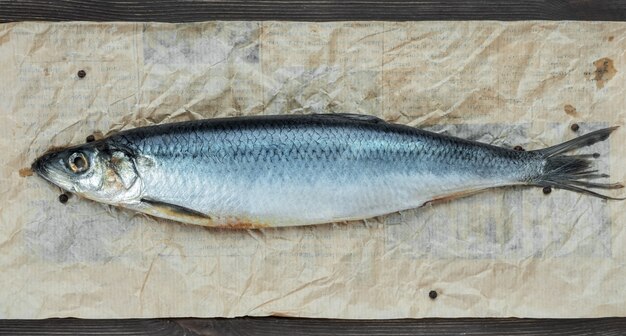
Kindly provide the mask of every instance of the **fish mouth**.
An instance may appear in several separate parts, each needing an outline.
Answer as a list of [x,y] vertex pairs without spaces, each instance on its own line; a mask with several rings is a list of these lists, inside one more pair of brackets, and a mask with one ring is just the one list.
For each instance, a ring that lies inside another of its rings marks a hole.
[[44,177],[44,174],[43,173],[45,170],[43,162],[43,160],[46,155],[43,156],[38,158],[31,164],[31,170],[37,174],[43,177]]
[[50,154],[45,154],[35,160],[31,165],[31,170],[39,176],[50,183],[58,187],[62,188],[57,181],[54,180],[51,176],[49,167],[46,166],[46,162],[49,162],[52,157],[55,153],[48,153]]
[[37,158],[31,165],[31,170],[35,173],[49,182],[53,183],[55,182],[51,181],[44,163],[46,160],[48,155],[44,155],[44,156]]

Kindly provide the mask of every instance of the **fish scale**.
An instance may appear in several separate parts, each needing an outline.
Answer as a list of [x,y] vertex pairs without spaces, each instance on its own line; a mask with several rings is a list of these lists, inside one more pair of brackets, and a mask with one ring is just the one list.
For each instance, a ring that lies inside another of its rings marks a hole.
[[[262,119],[228,125],[207,121],[178,126],[165,132],[158,132],[165,129],[128,131],[120,136],[131,151],[164,164],[148,167],[136,166],[144,184],[144,193],[148,198],[171,204],[188,207],[206,214],[215,219],[244,218],[273,225],[295,225],[355,219],[364,215],[370,218],[390,211],[380,207],[397,207],[396,211],[419,206],[443,193],[490,183],[495,185],[512,181],[511,175],[504,172],[484,181],[477,181],[460,164],[453,178],[437,172],[436,166],[465,162],[471,165],[481,165],[479,161],[474,163],[473,159],[485,152],[502,157],[503,149],[485,145],[468,154],[444,138],[420,136],[422,131],[385,123],[376,123],[340,117],[312,117],[305,123],[295,119],[274,120]],[[233,204],[220,204],[225,198],[242,207],[236,214],[232,212]],[[485,174],[501,168],[496,166],[483,168]],[[152,151],[154,142],[163,144],[160,150]],[[314,214],[319,211],[329,218],[323,219]],[[189,158],[179,154],[195,155],[197,149],[200,155]],[[203,134],[205,140],[199,141],[198,131]],[[344,207],[338,207],[336,203],[343,200]],[[401,199],[394,199],[393,194],[401,195]],[[112,136],[110,142],[115,144],[116,137]],[[309,214],[308,218],[301,215],[303,211]],[[434,187],[447,184],[448,188]],[[232,139],[225,143],[224,138]]]

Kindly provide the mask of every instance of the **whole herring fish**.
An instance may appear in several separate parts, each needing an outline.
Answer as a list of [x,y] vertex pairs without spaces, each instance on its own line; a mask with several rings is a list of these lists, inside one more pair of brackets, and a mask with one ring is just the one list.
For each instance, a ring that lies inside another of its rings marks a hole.
[[521,185],[561,188],[606,199],[619,199],[594,192],[591,188],[612,189],[624,187],[620,184],[597,183],[588,180],[609,177],[591,168],[591,161],[597,154],[568,155],[564,153],[605,140],[616,127],[598,130],[552,147],[531,151],[519,151],[434,133],[407,126],[389,123],[372,116],[349,114],[316,114],[239,117],[182,122],[138,128],[121,132],[97,141],[44,154],[33,163],[32,168],[38,175],[65,190],[96,201],[186,223],[220,227],[251,228],[305,225],[362,219],[418,207],[435,200],[450,199],[494,187]]

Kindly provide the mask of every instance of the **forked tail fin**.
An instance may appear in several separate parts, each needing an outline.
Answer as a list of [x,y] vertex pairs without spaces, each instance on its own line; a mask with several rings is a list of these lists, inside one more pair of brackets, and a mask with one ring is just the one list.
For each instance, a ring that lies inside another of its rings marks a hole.
[[617,127],[611,127],[592,132],[554,146],[543,149],[537,151],[545,161],[543,168],[543,173],[532,183],[544,187],[548,186],[586,194],[604,199],[619,200],[625,200],[626,198],[620,198],[604,195],[589,189],[616,189],[625,187],[620,183],[604,183],[590,182],[590,180],[610,177],[606,174],[600,173],[596,169],[592,169],[592,159],[600,157],[598,153],[591,154],[569,155],[562,155],[564,153],[580,148],[592,145],[598,142],[606,140]]

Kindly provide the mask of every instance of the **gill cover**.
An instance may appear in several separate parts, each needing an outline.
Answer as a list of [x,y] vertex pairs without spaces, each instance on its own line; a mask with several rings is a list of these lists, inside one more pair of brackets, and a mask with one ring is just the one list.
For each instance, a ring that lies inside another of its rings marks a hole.
[[129,189],[133,186],[136,181],[138,176],[131,158],[125,153],[121,151],[112,151],[109,162],[109,168],[111,172],[116,177],[110,182],[115,182],[116,179],[125,189]]

